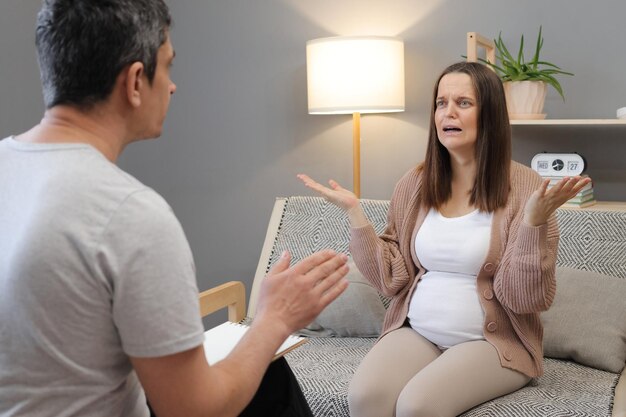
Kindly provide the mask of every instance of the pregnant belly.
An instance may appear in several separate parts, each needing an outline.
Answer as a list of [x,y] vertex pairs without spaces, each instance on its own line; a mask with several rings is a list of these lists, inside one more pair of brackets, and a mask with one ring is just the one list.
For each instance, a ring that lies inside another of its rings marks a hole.
[[484,313],[480,304],[476,289],[476,277],[471,275],[431,272],[425,274],[416,288],[410,301],[408,317],[411,327],[433,343],[443,348],[448,348],[462,342],[484,339],[483,330]]

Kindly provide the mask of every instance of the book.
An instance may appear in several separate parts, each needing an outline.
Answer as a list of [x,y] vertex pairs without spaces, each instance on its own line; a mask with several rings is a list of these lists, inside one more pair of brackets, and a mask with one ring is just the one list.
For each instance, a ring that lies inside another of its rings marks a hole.
[[[204,344],[205,355],[209,364],[212,365],[226,357],[233,349],[249,329],[248,325],[228,321],[204,332]],[[306,342],[306,339],[295,335],[290,335],[278,349],[273,359],[275,360],[285,354]]]
[[[579,191],[579,195],[581,193],[588,193],[593,192],[593,186],[590,182],[589,184],[587,184]],[[549,184],[548,187],[548,189],[552,188],[554,186],[553,184]]]
[[576,194],[576,197],[584,197],[589,195],[593,195],[593,188],[588,188],[590,189],[584,188]]
[[564,203],[561,207],[566,208],[583,208],[588,207],[594,205],[597,201],[594,199],[579,203],[572,203],[568,201],[569,202]]
[[586,201],[594,200],[594,196],[593,193],[590,193],[582,195],[581,196],[580,193],[574,197],[568,200],[567,203],[579,203],[577,204],[588,202]]
[[[544,175],[540,175],[542,179],[550,179],[551,184],[552,183],[555,183],[559,181],[565,177],[566,176],[556,176]],[[580,177],[582,178],[586,178],[590,176],[587,174],[581,174]],[[574,177],[572,176],[568,176],[569,178]]]
[[[552,187],[560,181],[564,177],[543,176],[541,177],[544,179],[550,179],[550,181],[548,185],[548,189]],[[591,192],[593,189],[593,181],[591,181],[582,188],[579,193],[584,192]],[[585,178],[589,176],[585,174],[584,174],[580,177]]]

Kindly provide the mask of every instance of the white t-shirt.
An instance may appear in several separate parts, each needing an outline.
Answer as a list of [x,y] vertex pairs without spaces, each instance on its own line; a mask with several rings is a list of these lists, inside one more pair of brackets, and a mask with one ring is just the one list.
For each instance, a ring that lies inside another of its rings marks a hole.
[[156,357],[180,352],[200,345],[203,339],[193,258],[182,228],[167,203],[156,193],[113,164],[91,146],[83,144],[29,144],[9,138],[0,141],[0,316],[0,416],[60,416],[145,417],[149,415],[144,394],[128,357]]
[[476,210],[466,215],[454,218],[447,218],[432,208],[427,215],[415,238],[415,251],[418,259],[427,272],[423,275],[412,296],[409,308],[408,317],[411,327],[433,343],[442,348],[447,348],[466,341],[484,339],[483,328],[484,313],[479,302],[476,286],[476,277],[487,255],[491,233],[492,213],[486,213]]

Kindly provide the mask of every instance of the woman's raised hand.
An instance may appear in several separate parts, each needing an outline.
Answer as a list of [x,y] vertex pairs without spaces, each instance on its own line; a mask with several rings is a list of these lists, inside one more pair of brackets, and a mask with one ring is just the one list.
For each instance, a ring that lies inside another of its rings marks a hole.
[[537,226],[546,223],[548,219],[555,211],[559,207],[573,197],[586,185],[591,182],[591,178],[581,178],[579,175],[574,177],[565,177],[548,190],[549,179],[545,179],[537,190],[531,196],[527,202],[525,208],[525,214],[524,219],[526,223],[532,226]]
[[342,187],[334,180],[329,180],[330,188],[318,183],[308,176],[304,174],[298,174],[297,176],[306,186],[319,194],[329,202],[345,210],[347,214],[352,227],[362,227],[369,223],[359,203],[359,200],[354,193]]
[[333,180],[329,180],[330,188],[323,185],[317,182],[305,174],[298,174],[297,176],[304,184],[304,185],[318,193],[328,201],[347,211],[359,205],[359,201],[355,194],[349,190],[343,188],[340,184]]

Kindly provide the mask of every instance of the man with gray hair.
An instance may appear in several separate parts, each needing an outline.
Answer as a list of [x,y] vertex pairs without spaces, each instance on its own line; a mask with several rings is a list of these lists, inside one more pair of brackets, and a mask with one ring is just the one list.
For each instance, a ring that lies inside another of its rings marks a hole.
[[[159,136],[175,86],[169,75],[175,53],[169,35],[171,17],[163,0],[45,0],[37,18],[36,39],[46,110],[41,122],[26,132],[0,141],[0,194],[2,198],[0,228],[0,416],[149,416],[146,396],[158,416],[311,415],[298,386],[284,360],[270,364],[274,353],[288,335],[309,323],[346,288],[346,256],[322,250],[290,268],[290,254],[285,252],[264,280],[254,323],[229,357],[210,367],[205,358],[194,263],[186,237],[170,207],[157,193],[117,167],[114,163],[129,142]],[[258,391],[261,381],[270,388]]]

